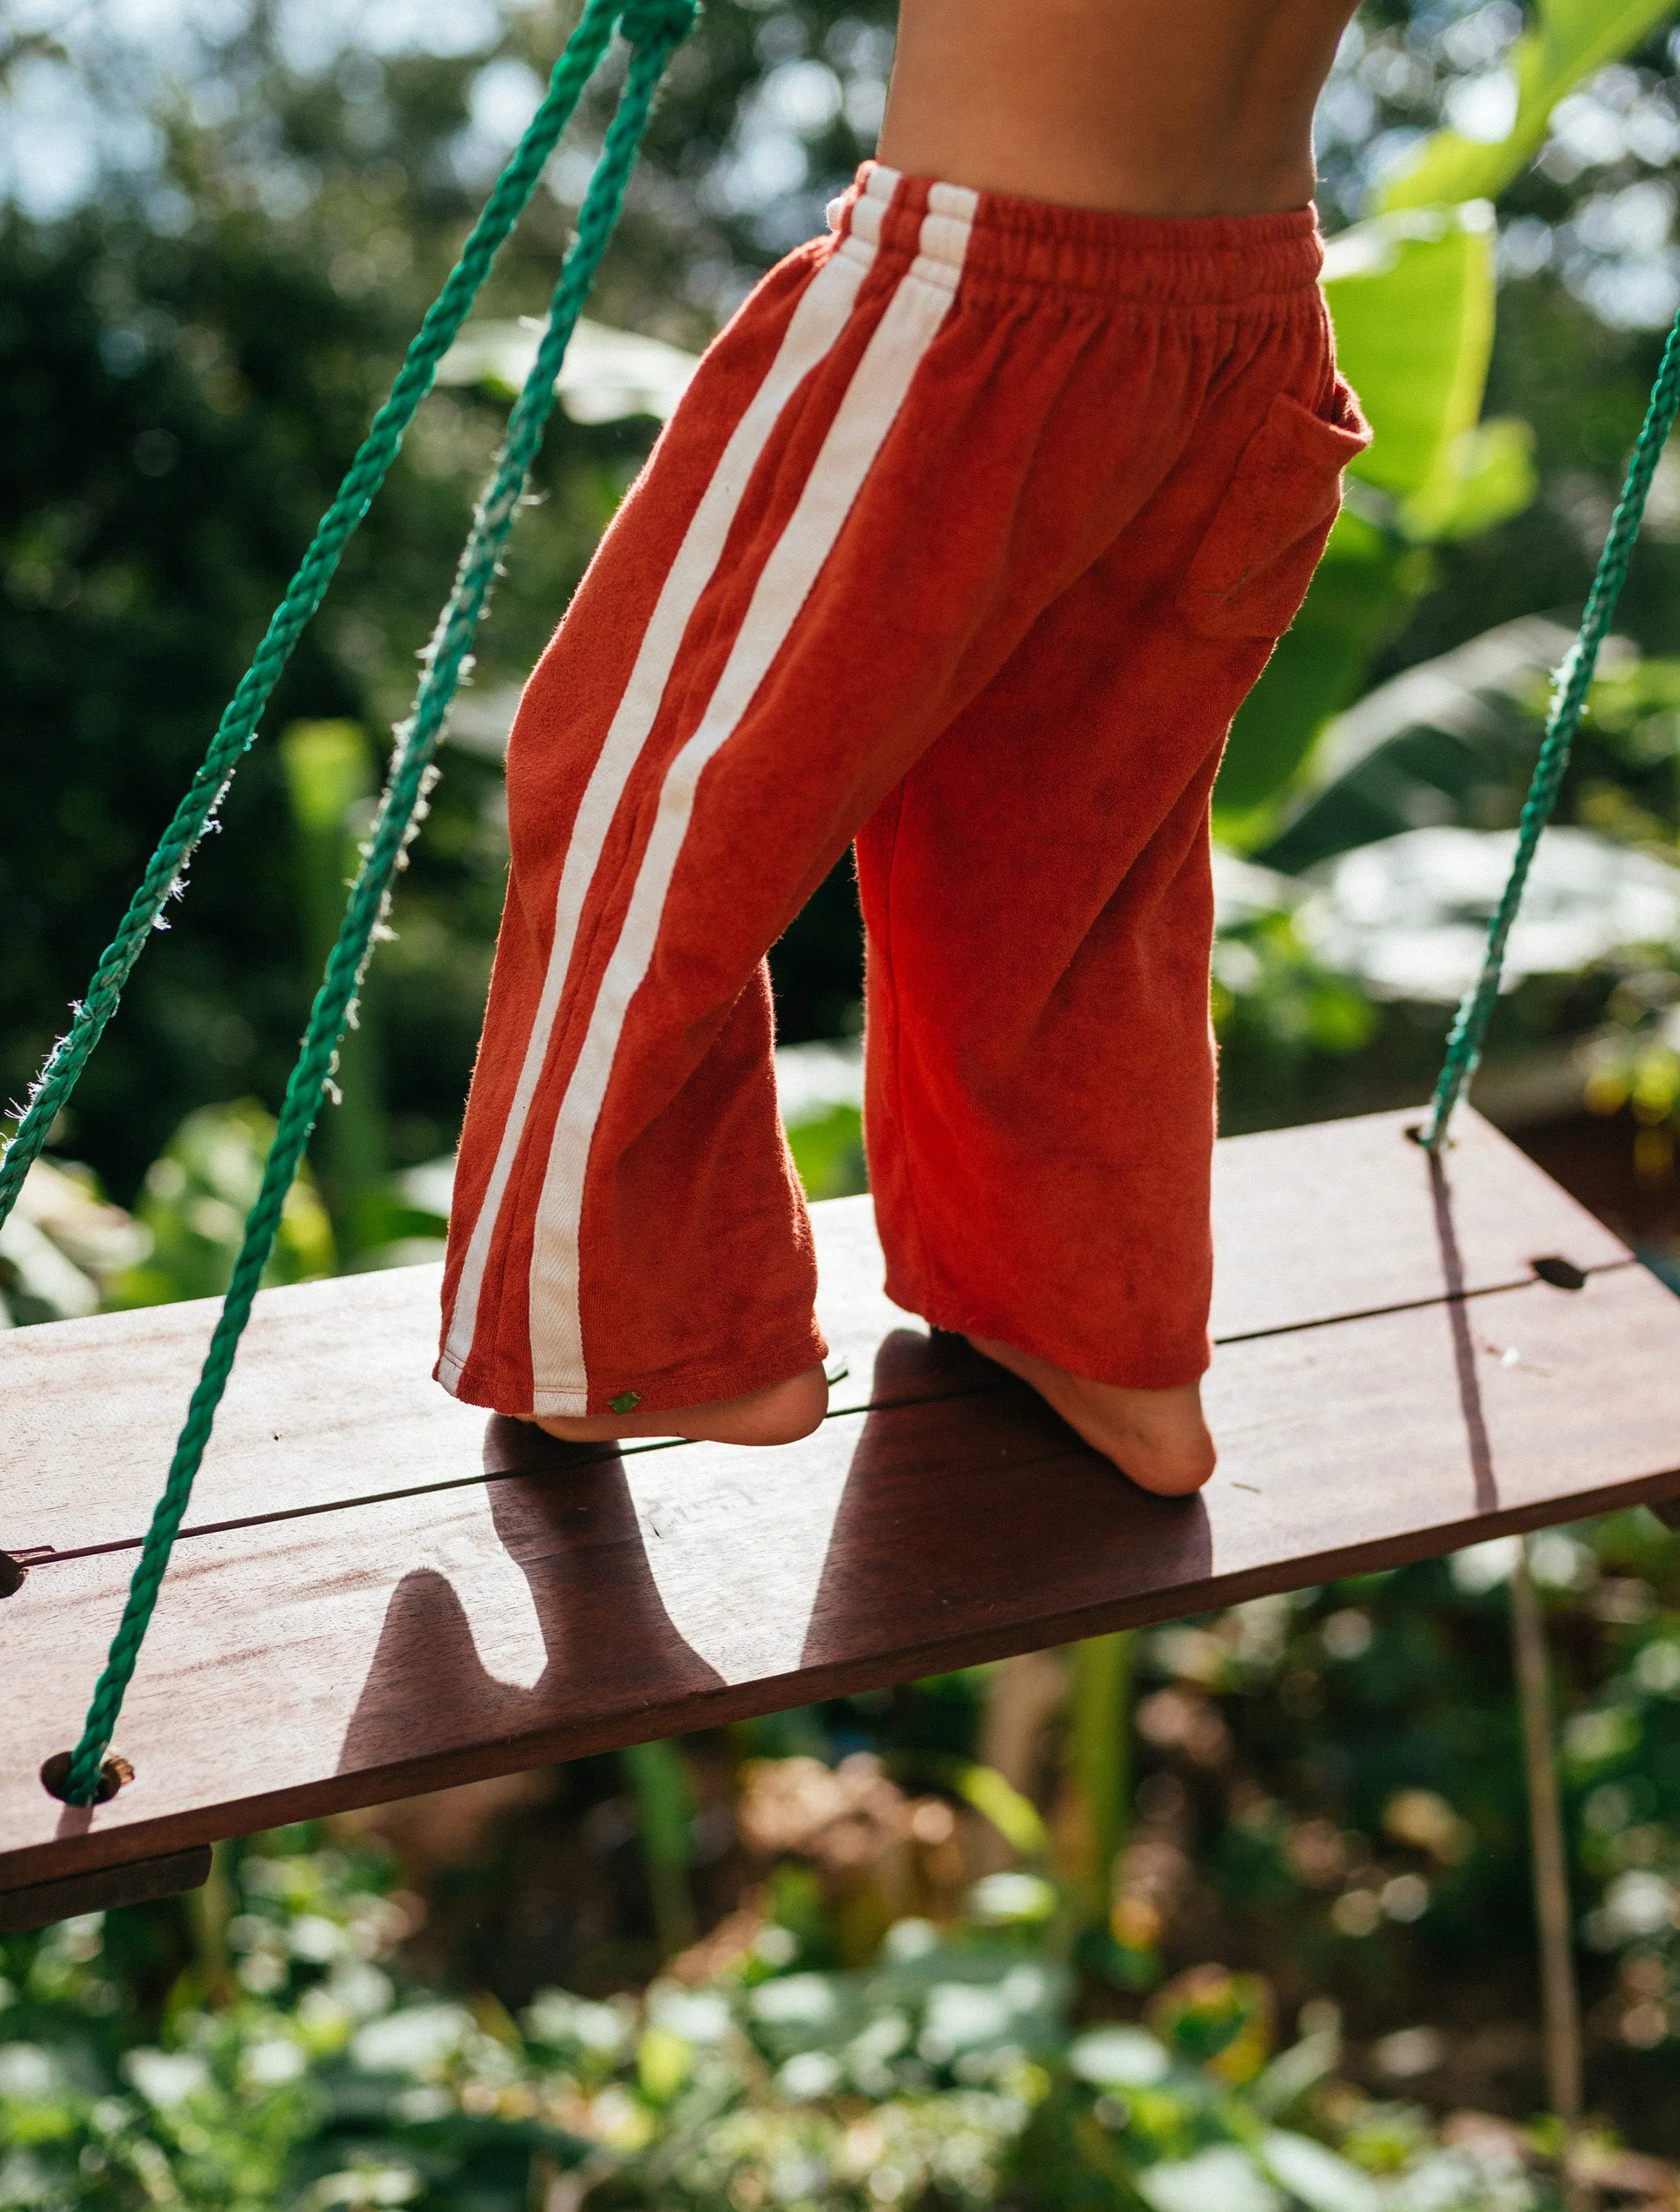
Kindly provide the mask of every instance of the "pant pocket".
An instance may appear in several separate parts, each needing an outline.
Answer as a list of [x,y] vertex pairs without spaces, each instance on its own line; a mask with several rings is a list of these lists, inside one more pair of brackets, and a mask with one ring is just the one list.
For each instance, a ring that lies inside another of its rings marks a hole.
[[1214,637],[1276,637],[1287,629],[1300,605],[1340,507],[1342,471],[1371,442],[1372,434],[1349,386],[1337,377],[1328,420],[1281,392],[1241,454],[1234,476],[1195,555],[1176,600],[1178,611],[1197,632]]

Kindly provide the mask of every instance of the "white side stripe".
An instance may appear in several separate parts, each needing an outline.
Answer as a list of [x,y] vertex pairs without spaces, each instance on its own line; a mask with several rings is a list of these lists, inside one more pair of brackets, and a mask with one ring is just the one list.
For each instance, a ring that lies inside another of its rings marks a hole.
[[554,939],[538,1006],[490,1178],[469,1241],[441,1364],[441,1380],[458,1380],[472,1351],[489,1256],[506,1192],[546,1058],[574,953],[582,912],[619,799],[651,730],[690,618],[714,574],[747,485],[783,410],[803,380],[831,350],[849,317],[860,286],[875,257],[873,247],[849,238],[813,279],[794,312],[774,363],[731,436],[663,585],[627,685],[580,805],[557,895]]
[[[667,769],[655,817],[618,939],[606,969],[582,1048],[557,1118],[536,1221],[531,1279],[530,1334],[537,1414],[569,1415],[587,1411],[588,1382],[581,1328],[580,1230],[588,1159],[630,1005],[648,973],[703,769],[739,726],[805,603],[953,301],[961,267],[955,209],[949,202],[924,221],[922,252],[897,288],[860,362],[788,524],[764,568],[722,673],[697,728]],[[963,194],[971,214],[975,196]]]

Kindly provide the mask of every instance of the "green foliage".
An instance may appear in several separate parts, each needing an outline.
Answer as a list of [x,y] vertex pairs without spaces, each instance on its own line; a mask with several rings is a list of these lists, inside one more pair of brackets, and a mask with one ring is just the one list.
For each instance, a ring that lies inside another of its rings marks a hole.
[[1222,841],[1242,851],[1263,846],[1275,828],[1278,810],[1329,720],[1358,695],[1375,655],[1403,623],[1430,580],[1427,558],[1385,523],[1362,514],[1350,502],[1339,515],[1306,599],[1235,719],[1215,788],[1215,830]]
[[849,1194],[867,1188],[862,1144],[862,1115],[856,1107],[841,1104],[790,1125],[788,1133],[790,1147],[807,1197],[813,1200]]
[[[659,1980],[637,2001],[592,2002],[551,1987],[512,2014],[486,1995],[465,2003],[399,1985],[383,1965],[407,1924],[377,1863],[294,1833],[224,1853],[232,1881],[224,1946],[232,1969],[218,1996],[190,1966],[153,2019],[134,2011],[127,1972],[146,1914],[94,1915],[5,1946],[0,2026],[0,2207],[111,2212],[160,2205],[263,2212],[411,2204],[420,2212],[518,2212],[569,2183],[564,2202],[632,2212],[718,2212],[725,2204],[866,2212],[886,2202],[928,2212],[976,2212],[1004,2200],[1038,2212],[1115,2204],[1184,2212],[1253,2203],[1270,2212],[1377,2212],[1379,2206],[1469,2207],[1420,2118],[1381,2130],[1360,2098],[1326,2099],[1336,2039],[1321,2033],[1274,2056],[1269,1996],[1255,1978],[1203,1968],[1160,1994],[1145,2027],[1111,2021],[1074,2029],[1068,1972],[1045,1946],[1042,1915],[1001,1936],[984,1912],[942,1932],[920,1920],[898,1922],[865,1970],[827,1972],[769,1966],[758,1952],[705,1988]],[[1502,2201],[1519,2212],[1549,2201],[1521,2187]],[[1462,2160],[1469,2185],[1488,2177]]]
[[[1671,854],[1680,836],[1680,661],[1629,655],[1594,680],[1575,785],[1581,819],[1620,837]],[[1605,1024],[1591,1048],[1585,1101],[1592,1111],[1608,1115],[1630,1107],[1635,1123],[1635,1172],[1648,1187],[1661,1188],[1673,1176],[1680,1113],[1680,960],[1657,956],[1623,973],[1608,997]]]
[[[111,187],[57,226],[9,216],[0,231],[0,378],[11,505],[0,534],[0,667],[17,739],[14,807],[0,833],[0,879],[14,922],[0,991],[0,1073],[15,1096],[39,1065],[271,604],[496,164],[472,106],[484,67],[547,70],[556,36],[549,19],[513,4],[478,52],[358,57],[346,70],[299,68],[264,15],[227,46],[203,47],[204,100],[165,102],[159,177]],[[1433,315],[1458,370],[1439,369],[1428,491],[1359,484],[1306,607],[1240,719],[1218,793],[1222,832],[1248,848],[1264,842],[1318,734],[1410,623],[1401,653],[1577,591],[1579,478],[1616,464],[1621,416],[1638,409],[1640,341],[1607,336],[1547,283],[1512,287],[1493,422],[1464,406],[1491,307],[1423,237],[1398,255],[1407,313],[1363,318],[1414,344]],[[809,232],[867,139],[889,45],[886,1],[797,0],[772,11],[715,0],[654,118],[648,183],[602,277],[601,318],[697,347],[764,260]],[[277,748],[248,761],[167,944],[153,950],[58,1139],[125,1199],[185,1110],[206,1100],[277,1096],[316,973],[292,854],[274,830],[289,798]],[[346,1111],[326,1116],[315,1162],[344,1256],[364,1261],[392,1239],[344,1202],[331,1150],[371,1159],[357,1104],[377,1091],[384,1152],[400,1168],[449,1149],[472,1060],[506,862],[496,766],[455,747],[378,969],[378,1085],[346,1075]],[[408,706],[413,665],[503,414],[493,396],[456,389],[434,393],[276,708],[279,720],[349,719],[374,733]],[[556,423],[480,659],[485,701],[524,676],[648,442],[649,425]],[[860,967],[855,894],[839,870],[772,955],[785,1036],[837,1035],[857,1000]],[[1378,79],[1425,88],[1382,98],[1375,125],[1428,125],[1458,69],[1439,10],[1368,9],[1361,20]],[[510,321],[545,292],[601,117],[593,106],[493,281],[484,313]],[[777,141],[788,183],[754,199],[748,157],[788,69],[829,86],[832,112]],[[1357,291],[1391,280],[1342,270],[1344,352],[1391,447],[1400,438],[1410,368],[1356,359]],[[1543,98],[1592,62],[1580,8],[1550,9],[1521,53],[1549,41]],[[798,1140],[812,1189],[858,1188],[861,1158],[839,1119]],[[1552,497],[1529,512],[1521,540],[1496,525],[1525,496],[1526,437],[1511,407],[1535,419]],[[1373,146],[1326,149],[1328,205],[1357,208]],[[1577,196],[1530,172],[1512,202],[1558,222]],[[1625,51],[1651,9],[1592,10],[1592,34]],[[1643,616],[1659,621],[1671,597],[1650,556]]]
[[[110,1303],[120,1308],[221,1294],[228,1285],[249,1209],[255,1200],[276,1123],[259,1103],[246,1101],[198,1109],[186,1119],[147,1171],[136,1215],[152,1243],[149,1258],[119,1278]],[[265,1283],[289,1283],[330,1275],[337,1271],[332,1228],[307,1174],[300,1176],[289,1193]]]
[[[976,1761],[933,1757],[921,1762],[936,1774],[941,1784],[985,1818],[1020,1857],[1030,1863],[1043,1861],[1049,1842],[1044,1821],[1030,1799],[1016,1790],[994,1768]],[[1036,1891],[1009,1890],[995,1899],[986,1910],[995,1910],[1005,1917],[1037,1917],[1043,1898],[1042,1887]]]
[[1111,1905],[1111,1873],[1124,1838],[1132,1795],[1129,1755],[1132,1638],[1124,1632],[1085,1639],[1074,1648],[1068,1768],[1077,1796],[1084,1848],[1082,1916],[1089,1927],[1105,1931]]
[[[0,1092],[22,1096],[76,997],[454,249],[501,157],[472,119],[473,90],[487,64],[548,71],[559,33],[547,14],[513,5],[486,16],[484,45],[458,54],[369,53],[300,67],[272,9],[202,33],[194,100],[154,84],[155,112],[139,113],[149,71],[129,66],[121,26],[102,18],[91,32],[105,84],[133,86],[125,125],[161,149],[155,174],[120,176],[58,223],[0,214],[0,459],[9,493],[0,529],[0,684],[8,699],[11,800],[0,830],[0,882],[13,920],[0,987]],[[91,1161],[123,1200],[190,1106],[252,1092],[276,1104],[314,983],[285,838],[282,763],[264,743],[243,767],[167,944],[152,949],[56,1140]],[[822,200],[867,149],[842,107],[810,144],[813,173],[770,237],[708,178],[727,166],[740,113],[767,71],[759,10],[717,0],[653,120],[648,186],[629,212],[598,292],[601,318],[698,346],[766,260],[819,225]],[[498,401],[469,391],[433,393],[275,700],[274,722],[348,719],[376,733],[411,704],[413,675],[503,418]],[[496,765],[456,749],[403,891],[378,986],[389,1152],[399,1165],[434,1157],[453,1144],[478,1032],[507,858]],[[651,441],[652,424],[555,422],[478,661],[485,695],[523,681]],[[546,297],[604,117],[593,99],[485,293],[484,312],[512,319]],[[849,925],[837,947],[800,933],[779,958],[794,1036],[831,1034],[858,989]],[[890,10],[831,3],[778,21],[817,47],[837,25],[834,81],[868,99],[884,65],[878,23]]]
[[1236,719],[1216,794],[1220,834],[1233,842],[1263,842],[1274,805],[1300,770],[1327,720],[1358,696],[1377,650],[1403,625],[1431,579],[1421,546],[1504,520],[1531,500],[1536,485],[1521,426],[1478,425],[1494,336],[1494,243],[1491,210],[1476,202],[1460,208],[1379,216],[1337,237],[1325,278],[1342,369],[1360,395],[1374,441],[1354,466],[1354,489],[1300,613]]
[[[657,1746],[626,1766],[644,1860],[594,1889],[574,1822],[543,1809],[562,1868],[536,1889],[459,1876],[474,1931],[423,1985],[405,1981],[380,1870],[302,1838],[229,1854],[232,1917],[161,1908],[8,1946],[0,2056],[0,2206],[421,2204],[471,2212],[570,2205],[1050,2206],[1525,2209],[1555,2201],[1536,2138],[1511,2130],[1500,2158],[1442,2145],[1427,2113],[1338,2086],[1333,2027],[1267,2054],[1271,2009],[1345,2008],[1366,2083],[1387,2082],[1380,2038],[1427,2021],[1464,2070],[1423,2087],[1519,2112],[1538,2094],[1521,2039],[1532,2014],[1524,1820],[1496,1561],[1472,1558],[1139,1634],[1137,1739],[1092,1739],[1112,1856],[1111,1941],[1064,1955],[1073,1887],[1106,1856],[1065,1803],[1040,1808],[976,1757],[985,1673],[744,1726],[741,1742],[835,1760],[867,1742],[980,1815],[1032,1866],[989,1875],[949,1924],[905,1923],[874,1960],[807,1860],[790,1852],[764,1879],[773,1924],[721,1981],[601,2002],[530,1987],[537,1943],[576,1944],[579,1985],[600,1992],[675,1944],[730,1900],[692,1816],[696,1752]],[[461,153],[478,55],[370,63],[378,88],[289,72],[258,27],[244,113],[224,131],[174,119],[171,173],[192,220],[167,234],[120,190],[49,234],[14,217],[0,237],[0,357],[9,469],[0,653],[19,738],[4,884],[14,923],[0,1006],[14,1089],[51,1036],[478,191]],[[1488,404],[1534,416],[1550,496],[1511,535],[1536,465],[1522,418],[1482,416],[1492,327],[1492,232],[1472,215],[1419,212],[1401,187],[1332,265],[1343,357],[1381,430],[1303,613],[1243,717],[1219,793],[1224,825],[1255,843],[1316,738],[1410,621],[1399,659],[1577,591],[1592,495],[1638,424],[1640,352],[1540,286],[1513,288]],[[1670,1541],[1634,1515],[1549,1543],[1541,1562],[1565,1668],[1567,1771],[1596,2072],[1593,2095],[1657,2140],[1680,2140],[1671,2104],[1680,1862],[1680,1592]],[[64,1133],[128,1191],[188,1104],[277,1088],[312,988],[311,916],[281,824],[301,794],[278,750],[254,755],[193,888]],[[604,316],[696,345],[756,265],[814,227],[821,197],[861,150],[844,107],[808,144],[806,181],[770,209],[730,199],[739,131],[773,67],[819,60],[854,100],[879,24],[825,4],[764,10],[717,0],[656,125],[655,179],[605,281]],[[379,1010],[391,1156],[411,1164],[447,1149],[470,1058],[506,860],[496,768],[456,749],[400,907]],[[280,710],[374,730],[407,705],[413,663],[501,416],[484,394],[436,394]],[[1319,967],[1287,914],[1228,932],[1214,990],[1230,1123],[1362,1101],[1336,1083],[1405,1080],[1404,1023]],[[558,425],[484,654],[484,693],[523,675],[647,444],[648,428]],[[1672,842],[1679,685],[1653,661],[1601,683],[1569,799],[1577,816],[1637,841]],[[226,1230],[254,1185],[199,1166],[141,1202],[158,1249],[132,1295],[192,1295],[226,1280]],[[857,992],[855,898],[837,876],[776,954],[791,1036],[836,1034]],[[1435,139],[1427,159],[1503,161],[1598,38],[1626,42],[1665,9],[1549,8],[1519,52],[1528,120],[1501,149]],[[1594,1079],[1639,1103],[1654,1141],[1673,1125],[1672,979],[1640,972],[1606,981],[1628,1049]],[[818,1195],[859,1181],[856,1111],[841,1107],[793,1133],[800,1172]],[[490,312],[529,309],[570,217],[558,193],[539,204]],[[342,1247],[369,1254],[441,1226],[394,1185],[365,1189]],[[122,1273],[89,1188],[76,1230],[58,1193],[48,1237],[82,1236],[88,1300]],[[1179,1981],[1146,2024],[1107,2016],[1209,1951],[1242,1971]],[[553,27],[515,13],[501,51],[546,62]],[[319,1207],[287,1262],[301,1275],[332,1265]],[[251,196],[262,175],[314,179],[288,214]],[[1571,202],[1534,176],[1518,203],[1561,222]],[[12,1279],[0,1284],[18,1320],[59,1310]],[[1660,548],[1640,618],[1670,621]],[[1475,2055],[1500,2038],[1520,2055],[1492,2079]]]
[[627,1749],[622,1755],[636,1800],[642,1850],[651,1887],[661,1951],[668,1954],[692,1942],[696,1933],[693,1905],[686,1879],[694,1809],[691,1793],[679,1747],[667,1741],[660,1741]]
[[107,1203],[92,1171],[77,1164],[36,1161],[24,1182],[16,1207],[0,1231],[0,1327],[84,1316],[96,1311],[124,1273],[149,1255],[150,1237],[125,1212]]
[[1513,180],[1538,149],[1556,102],[1592,71],[1627,52],[1670,15],[1673,0],[1538,0],[1532,23],[1518,40],[1507,62],[1515,76],[1516,111],[1510,132],[1494,143],[1470,140],[1454,130],[1443,130],[1429,140],[1382,190],[1382,205],[1392,210],[1495,197]]
[[[283,733],[278,749],[292,815],[303,942],[309,973],[318,980],[325,971],[373,818],[377,785],[366,732],[353,721],[296,722]],[[332,1097],[317,1125],[310,1148],[338,1246],[346,1261],[353,1261],[363,1249],[358,1200],[373,1190],[385,1165],[377,1035],[370,998],[375,970],[365,975],[352,1020],[339,1042]]]
[[0,1989],[0,2206],[119,2212],[173,2204],[200,2212],[264,2212],[297,2198],[297,2154],[329,2122],[332,2100],[317,2069],[347,2039],[359,2014],[390,2003],[392,1984],[365,1959],[404,1923],[386,1907],[369,1872],[330,1856],[250,1859],[241,1869],[241,1911],[233,1930],[240,1962],[237,1993],[213,2009],[203,2009],[191,1971],[178,1979],[174,1998],[143,2021],[135,2008],[134,1982],[155,1960],[146,1915],[84,1916],[35,1937],[6,1942]]
[[1494,221],[1487,204],[1473,202],[1462,207],[1378,217],[1338,235],[1325,280],[1342,367],[1354,385],[1374,433],[1373,444],[1354,465],[1352,473],[1403,503],[1427,494],[1447,468],[1458,441],[1479,419],[1494,333]]
[[[298,2212],[408,2202],[428,2212],[518,2212],[564,2181],[590,2212],[703,2212],[779,2203],[842,2212],[894,2202],[918,2212],[1007,2203],[1021,2212],[1221,2212],[1245,2203],[1278,2212],[1556,2212],[1545,2129],[1438,2127],[1421,2107],[1370,2095],[1391,2040],[1438,2043],[1429,2097],[1488,2103],[1482,2052],[1508,2046],[1532,2014],[1523,1791],[1504,1614],[1508,1544],[1140,1632],[1135,1827],[1116,1864],[1116,1909],[1135,1933],[1153,1911],[1157,1962],[1142,2006],[1102,1960],[1068,1959],[1067,1897],[1036,1872],[987,1875],[945,1923],[899,1918],[873,1954],[836,1966],[841,1905],[797,1850],[782,1858],[746,1932],[698,1978],[694,1954],[639,1995],[587,1998],[531,1979],[517,1942],[496,1953],[495,1990],[416,1982],[399,1950],[417,1911],[379,1857],[302,1830],[224,1850],[220,1897],[85,1919],[0,1947],[0,2206],[79,2212],[173,2202]],[[1537,1540],[1532,1553],[1561,1665],[1564,1758],[1598,2104],[1618,2103],[1640,2130],[1670,2129],[1671,2008],[1680,1997],[1680,1542],[1633,1511]],[[855,1742],[861,1709],[843,1700],[805,1724]],[[959,1796],[959,1757],[901,1752]],[[1360,2027],[1344,2055],[1332,1994]],[[1278,2029],[1306,1997],[1300,2033]]]
[[[1276,810],[1333,715],[1357,698],[1379,649],[1405,627],[1435,576],[1417,550],[1476,535],[1525,511],[1537,490],[1532,431],[1519,419],[1481,420],[1494,342],[1496,268],[1493,198],[1527,165],[1556,102],[1589,71],[1634,46],[1671,12],[1671,0],[1627,0],[1608,10],[1591,0],[1543,0],[1537,22],[1515,49],[1521,100],[1513,132],[1499,148],[1474,144],[1451,130],[1436,131],[1372,217],[1335,237],[1327,259],[1326,281],[1341,367],[1359,394],[1375,434],[1372,447],[1354,465],[1354,495],[1330,542],[1304,608],[1236,719],[1214,797],[1220,835],[1245,850],[1263,844],[1276,825]],[[1361,486],[1382,496],[1360,500]]]
[[1213,1013],[1221,1053],[1221,1085],[1226,1096],[1286,1119],[1292,1099],[1287,1087],[1313,1062],[1348,1060],[1374,1042],[1381,1018],[1370,1000],[1351,983],[1327,970],[1303,943],[1295,922],[1287,913],[1270,913],[1232,926],[1221,934],[1214,956]]
[[1509,417],[1485,420],[1464,431],[1449,445],[1431,479],[1409,501],[1405,518],[1414,532],[1431,543],[1441,543],[1473,536],[1525,512],[1537,490],[1532,428],[1522,420]]

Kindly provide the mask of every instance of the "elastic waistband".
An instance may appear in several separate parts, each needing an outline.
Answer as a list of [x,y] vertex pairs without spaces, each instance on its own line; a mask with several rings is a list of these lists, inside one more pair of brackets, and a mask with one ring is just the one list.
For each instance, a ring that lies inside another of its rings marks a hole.
[[916,263],[919,274],[949,289],[984,281],[1184,305],[1237,305],[1317,285],[1324,251],[1314,207],[1265,215],[1167,219],[1071,208],[907,176],[872,161],[862,165],[853,185],[828,207],[829,228],[840,234],[841,249],[902,256]]

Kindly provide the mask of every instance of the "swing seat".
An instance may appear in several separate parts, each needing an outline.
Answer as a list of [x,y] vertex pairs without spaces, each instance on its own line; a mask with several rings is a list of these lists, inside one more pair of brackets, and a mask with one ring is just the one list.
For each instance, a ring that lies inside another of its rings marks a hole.
[[1668,1496],[1680,1487],[1680,1303],[1616,1237],[1475,1114],[1439,1164],[1409,1138],[1417,1114],[1387,1114],[1221,1141],[1216,1156],[1217,1351],[1207,1392],[1220,1465],[1199,1496],[1166,1501],[1135,1489],[1010,1376],[886,1301],[868,1200],[816,1206],[821,1317],[842,1375],[819,1433],[776,1451],[681,1443],[574,1446],[453,1401],[432,1381],[440,1271],[424,1266],[271,1291],[259,1297],[113,1743],[133,1778],[91,1809],[62,1804],[42,1785],[42,1765],[75,1743],[217,1309],[198,1302],[20,1330],[0,1340],[0,1544],[27,1572],[0,1607],[7,1719],[0,1769],[0,1927],[146,1894],[192,1878],[211,1840],[1419,1559],[1487,1538]]

